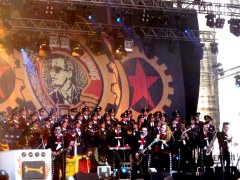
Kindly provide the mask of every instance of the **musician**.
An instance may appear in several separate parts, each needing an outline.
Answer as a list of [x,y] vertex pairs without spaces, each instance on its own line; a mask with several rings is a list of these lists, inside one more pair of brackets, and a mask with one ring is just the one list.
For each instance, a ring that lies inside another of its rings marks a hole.
[[147,125],[147,121],[145,121],[145,119],[143,118],[145,118],[143,114],[140,114],[137,119],[138,119],[137,123],[138,122],[139,129],[142,129],[142,127],[146,127]]
[[155,117],[153,113],[149,113],[148,118],[148,130],[152,137],[155,137],[155,129],[156,125],[155,121]]
[[191,159],[190,163],[192,168],[192,170],[196,170],[198,157],[199,147],[199,137],[200,131],[202,131],[199,126],[196,125],[196,119],[195,115],[192,115],[190,118],[190,126],[189,124],[188,129],[191,128],[191,130],[187,132],[188,134],[189,139],[189,143],[191,155]]
[[173,145],[174,145],[174,137],[172,132],[168,125],[165,123],[164,122],[161,126],[160,134],[157,135],[158,138],[160,138],[160,140],[159,142],[155,144],[153,151],[154,151],[153,158],[155,165],[156,169],[160,172],[170,172],[170,159],[171,161],[170,157]]
[[94,107],[94,112],[98,113],[97,114],[97,118],[100,124],[103,122],[104,118],[102,115],[102,107],[98,106],[95,108]]
[[74,139],[74,146],[75,144],[74,151],[70,154],[75,155],[83,155],[85,146],[85,139],[84,141],[85,136],[84,132],[79,121],[75,121],[75,128],[72,130],[72,134]]
[[228,144],[232,142],[232,137],[229,132],[230,123],[228,122],[223,122],[222,130],[220,133],[219,131],[217,135],[219,146],[221,158],[221,164],[224,165],[226,161],[225,171],[228,172],[230,171],[230,155],[229,148]]
[[78,112],[76,108],[73,108],[68,110],[69,112],[69,120],[71,123],[75,120],[77,113]]
[[148,108],[143,108],[141,111],[142,114],[144,119],[145,123],[147,123],[147,119],[149,110]]
[[[215,132],[212,132],[212,129],[216,130],[214,129],[216,128],[209,124],[210,121],[205,121],[204,126],[203,124],[203,129],[204,130],[200,131],[199,138],[199,145],[202,151],[202,153],[200,153],[199,162],[199,164],[201,168],[205,167],[208,172],[210,169],[210,167],[212,167],[214,162],[213,161],[212,153],[211,151],[209,155],[208,153],[208,149],[210,145],[213,140],[214,134],[215,136]],[[202,162],[200,161],[203,160]]]
[[112,134],[111,139],[111,145],[112,147],[117,146],[121,147],[121,145],[122,147],[124,142],[123,139],[125,139],[126,133],[125,129],[122,129],[121,123],[117,123],[117,124]]
[[135,120],[133,118],[132,110],[130,109],[126,110],[125,113],[127,113],[128,117],[127,118],[128,126],[130,126],[126,129],[131,128],[132,130],[133,126],[134,122],[135,124]]
[[66,176],[66,158],[65,151],[69,149],[70,151],[71,147],[69,145],[69,141],[63,136],[61,126],[60,124],[55,124],[54,128],[54,132],[48,140],[47,144],[47,148],[49,148],[52,150],[52,154],[54,158],[53,163],[53,180],[58,179],[59,179],[59,174],[61,169],[62,175],[62,180],[64,180],[66,179],[65,174]]
[[109,148],[108,148],[110,141],[110,134],[107,128],[106,127],[105,121],[104,123],[103,121],[100,125],[100,127],[97,133],[99,144],[99,159],[101,162],[105,162],[107,157],[108,151]]
[[21,135],[22,137],[22,132],[20,128],[19,129],[19,124],[12,122],[9,125],[9,127],[6,133],[5,135],[4,133],[5,141],[8,142],[9,149],[12,150],[18,149],[22,147],[23,146],[20,141]]
[[173,162],[176,162],[173,164],[177,165],[175,164],[179,165],[179,170],[184,172],[185,171],[189,168],[190,158],[191,153],[190,152],[189,139],[188,132],[189,130],[190,132],[191,128],[186,129],[186,123],[184,120],[180,120],[179,123],[179,125],[177,131],[175,131],[174,135],[175,141],[175,145],[172,152],[176,157],[179,157],[178,155],[180,155],[180,164],[179,161],[175,158]]
[[161,121],[158,121],[154,130],[155,132],[154,138],[155,137],[156,137],[157,134],[160,134],[160,131],[162,123],[165,123]]
[[140,135],[138,139],[137,140],[138,144],[138,148],[136,148],[137,151],[132,153],[136,155],[133,158],[132,176],[132,179],[136,179],[137,177],[137,172],[138,170],[142,173],[143,179],[147,180],[150,178],[149,175],[148,171],[150,162],[149,161],[150,159],[148,150],[149,150],[152,148],[147,146],[152,142],[152,140],[151,136],[147,129],[147,127],[143,127]]
[[85,130],[85,140],[86,144],[87,152],[92,151],[90,152],[95,153],[96,149],[96,148],[98,145],[97,130],[99,129],[94,128],[97,126],[94,126],[93,121],[94,120],[90,119],[88,121],[88,125]]
[[196,112],[195,117],[195,125],[199,127],[201,130],[203,128],[204,122],[200,120],[200,115],[201,113],[200,112]]
[[114,129],[114,125],[115,127],[114,122],[111,118],[110,114],[107,112],[104,114],[104,120],[106,128],[110,134],[111,133],[112,133]]
[[110,115],[110,117],[112,121],[114,124],[115,127],[116,125],[118,121],[119,120],[115,117],[116,113],[116,110],[113,108],[112,108],[108,110],[108,112]]
[[44,108],[40,108],[39,110],[38,108],[38,116],[40,127],[43,127],[45,123],[44,119],[45,120],[46,119],[46,115],[45,110]]
[[87,121],[90,117],[89,116],[90,112],[89,114],[89,108],[90,107],[86,106],[82,108],[83,119],[85,119],[82,121]]
[[78,112],[75,119],[77,121],[80,123],[82,128],[83,128],[84,130],[87,125],[87,120],[85,120],[83,114],[80,112]]
[[38,121],[33,121],[32,126],[30,129],[29,147],[31,147],[33,149],[38,149],[42,146],[41,145],[45,146],[41,143],[43,143],[41,127],[40,129]]

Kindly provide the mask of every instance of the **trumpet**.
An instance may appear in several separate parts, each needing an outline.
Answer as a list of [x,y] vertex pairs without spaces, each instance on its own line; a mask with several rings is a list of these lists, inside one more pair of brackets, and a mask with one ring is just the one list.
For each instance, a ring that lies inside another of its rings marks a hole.
[[191,130],[191,128],[186,129],[185,127],[185,129],[182,133],[180,137],[179,141],[184,140],[186,138],[188,138],[188,136],[187,132]]

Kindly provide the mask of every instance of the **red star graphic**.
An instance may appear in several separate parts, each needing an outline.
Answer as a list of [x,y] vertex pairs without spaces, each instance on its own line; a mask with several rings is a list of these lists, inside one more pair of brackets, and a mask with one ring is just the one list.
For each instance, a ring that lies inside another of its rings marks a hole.
[[150,94],[148,88],[160,77],[154,76],[146,76],[146,75],[142,66],[139,62],[139,60],[137,60],[136,65],[136,71],[134,76],[130,76],[128,77],[130,84],[134,89],[133,93],[132,104],[131,106],[135,105],[136,101],[137,102],[143,97],[147,100],[150,106],[154,107],[154,105]]
[[[1,76],[2,75],[11,67],[9,66],[4,66],[0,67],[0,78]],[[0,98],[6,99],[5,98],[5,97],[3,93],[1,86],[0,89]]]

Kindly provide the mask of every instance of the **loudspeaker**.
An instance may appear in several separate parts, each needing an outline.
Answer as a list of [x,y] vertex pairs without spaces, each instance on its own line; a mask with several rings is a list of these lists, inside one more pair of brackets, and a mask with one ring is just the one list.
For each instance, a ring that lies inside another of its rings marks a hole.
[[78,173],[74,175],[74,178],[77,180],[99,180],[98,174],[96,173],[92,173],[86,174]]
[[51,150],[49,149],[23,149],[19,150],[15,150],[7,151],[0,152],[0,169],[4,170],[9,174],[9,178],[10,180],[15,179],[34,180],[39,179],[51,180],[52,178],[52,167],[51,154]]

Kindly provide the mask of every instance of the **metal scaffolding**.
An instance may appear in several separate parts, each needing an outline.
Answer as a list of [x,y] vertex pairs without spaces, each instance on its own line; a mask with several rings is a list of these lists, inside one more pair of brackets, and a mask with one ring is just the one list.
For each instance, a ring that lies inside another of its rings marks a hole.
[[[120,31],[122,30],[122,27],[117,25],[101,24],[84,23],[80,22],[75,22],[73,26],[69,26],[68,24],[63,21],[51,20],[36,19],[22,18],[12,19],[3,22],[3,26],[11,28],[11,30],[21,30],[34,32],[57,33],[63,33],[71,35],[74,34],[96,35],[99,31],[103,35],[108,35],[106,30],[116,29]],[[169,39],[173,40],[192,41],[212,42],[215,41],[215,31],[205,31],[189,30],[188,32],[184,32],[178,29],[161,28],[155,27],[132,26],[126,30],[126,33],[131,35],[131,38],[159,39]],[[121,36],[121,33],[118,34]]]
[[[76,4],[88,6],[96,6],[113,7],[125,9],[134,9],[157,10],[168,11],[181,12],[185,12],[189,13],[197,11],[198,13],[203,14],[207,14],[212,13],[216,15],[222,15],[234,17],[240,17],[240,5],[236,4],[213,3],[211,2],[204,2],[176,0],[171,1],[155,0],[137,0],[139,1],[131,0],[70,0],[66,1],[60,0],[34,0],[31,2],[46,2],[66,4],[72,4],[72,5]],[[188,11],[190,10],[195,10],[193,11]]]

